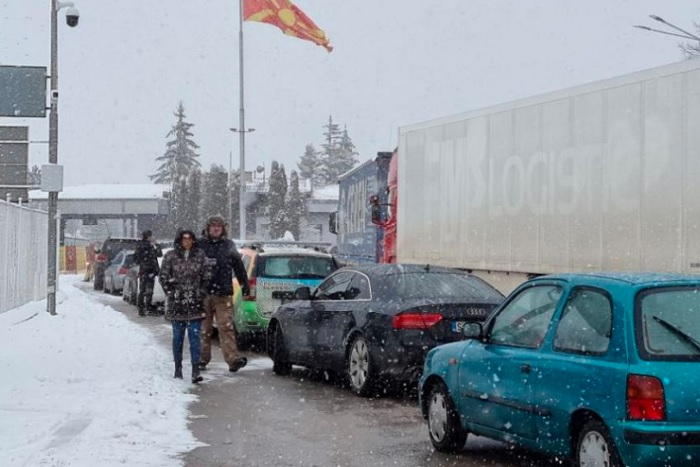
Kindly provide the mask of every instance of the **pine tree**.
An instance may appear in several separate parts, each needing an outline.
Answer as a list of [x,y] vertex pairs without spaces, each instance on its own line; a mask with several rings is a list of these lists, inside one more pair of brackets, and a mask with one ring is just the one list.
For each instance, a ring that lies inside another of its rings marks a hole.
[[199,147],[192,138],[194,134],[190,131],[194,125],[187,122],[183,104],[181,101],[174,115],[178,118],[176,122],[171,129],[167,136],[168,138],[172,137],[174,138],[166,143],[166,150],[165,154],[155,159],[161,163],[156,174],[152,175],[151,179],[156,183],[170,184],[172,186],[176,181],[187,178],[192,170],[199,167],[201,163],[196,159],[200,156],[195,152]]
[[327,124],[322,127],[325,129],[324,136],[323,151],[320,158],[320,181],[324,185],[328,185],[337,183],[338,177],[344,173],[352,169],[357,163],[357,153],[346,128],[340,131],[340,125],[333,122],[331,115]]
[[177,232],[179,229],[188,228],[188,226],[183,225],[183,221],[186,216],[186,210],[188,194],[187,178],[180,178],[171,184],[170,199],[170,210],[167,222],[169,232]]
[[[204,176],[204,189],[202,195],[201,209],[203,218],[205,220],[212,216],[217,215],[224,217],[226,219],[228,211],[228,175],[227,171],[223,166],[214,164]],[[227,218],[227,223],[231,223]]]
[[270,236],[274,239],[281,238],[287,229],[285,214],[285,209],[287,189],[287,181],[284,166],[279,164],[277,161],[273,161],[272,164],[269,185],[269,192],[268,196],[269,204]]
[[335,172],[333,168],[333,162],[337,153],[337,148],[341,139],[342,135],[339,124],[333,122],[332,116],[329,116],[328,123],[322,127],[325,129],[324,134],[324,143],[321,145],[322,149],[320,156],[320,161],[319,180],[324,186],[335,183],[337,180]]
[[180,221],[182,227],[190,229],[197,232],[202,224],[202,220],[200,217],[200,209],[202,189],[202,175],[200,169],[194,169],[190,174],[187,180],[185,195],[183,202],[180,207],[181,212]]
[[300,240],[301,228],[301,222],[302,218],[306,217],[305,200],[299,189],[299,178],[296,171],[291,171],[290,186],[288,196],[288,201],[285,207],[285,217],[287,221],[287,228],[293,235],[296,240]]
[[358,160],[357,156],[359,155],[347,131],[347,126],[345,126],[337,148],[337,153],[333,162],[333,166],[336,173],[336,178],[341,175],[349,171],[358,164]]
[[299,171],[299,176],[303,179],[311,181],[313,187],[322,185],[323,183],[320,154],[316,149],[313,144],[308,144],[305,149],[304,155],[300,159],[300,161],[296,164]]
[[27,185],[38,186],[41,184],[41,169],[35,164],[30,170],[27,175]]

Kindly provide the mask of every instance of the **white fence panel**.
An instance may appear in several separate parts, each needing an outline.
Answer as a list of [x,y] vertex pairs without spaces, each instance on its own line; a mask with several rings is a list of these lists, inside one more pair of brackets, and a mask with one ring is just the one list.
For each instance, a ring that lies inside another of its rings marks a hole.
[[0,200],[0,313],[17,307],[34,300],[44,298],[46,294],[47,270],[47,248],[48,216],[46,212],[32,209]]

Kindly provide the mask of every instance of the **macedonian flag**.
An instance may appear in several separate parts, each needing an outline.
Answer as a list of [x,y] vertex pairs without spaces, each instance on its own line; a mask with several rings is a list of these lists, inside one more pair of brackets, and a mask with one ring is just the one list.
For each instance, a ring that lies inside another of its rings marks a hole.
[[311,41],[318,45],[323,46],[330,53],[333,49],[324,32],[302,11],[289,0],[244,0],[244,8],[243,12],[245,21],[251,21],[267,23],[276,26],[282,30],[285,34],[302,39]]

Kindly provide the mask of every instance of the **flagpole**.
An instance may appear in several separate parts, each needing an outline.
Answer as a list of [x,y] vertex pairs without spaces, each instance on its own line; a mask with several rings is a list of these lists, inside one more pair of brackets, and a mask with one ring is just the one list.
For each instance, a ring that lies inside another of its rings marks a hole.
[[242,241],[246,239],[245,183],[245,140],[246,132],[244,102],[244,59],[243,36],[243,0],[239,0],[239,93],[239,102],[240,106],[239,115],[239,138],[240,151],[239,174],[240,178],[239,195],[239,237]]

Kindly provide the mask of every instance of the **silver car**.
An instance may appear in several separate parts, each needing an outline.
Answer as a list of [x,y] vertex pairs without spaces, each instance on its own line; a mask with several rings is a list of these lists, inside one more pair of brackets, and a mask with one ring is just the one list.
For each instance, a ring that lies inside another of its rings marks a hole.
[[[139,272],[139,266],[133,263],[124,279],[122,292],[122,296],[125,301],[133,305],[137,305],[137,299],[139,291],[139,282],[138,278]],[[151,303],[157,307],[164,305],[166,298],[165,294],[159,282],[158,276],[155,277],[154,290]],[[173,248],[167,248],[162,250],[164,255]],[[158,263],[160,267],[163,257],[158,257]]]
[[123,250],[117,254],[105,270],[104,274],[103,291],[107,293],[116,294],[121,293],[124,286],[124,280],[129,271],[134,264],[133,259],[134,250]]

